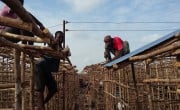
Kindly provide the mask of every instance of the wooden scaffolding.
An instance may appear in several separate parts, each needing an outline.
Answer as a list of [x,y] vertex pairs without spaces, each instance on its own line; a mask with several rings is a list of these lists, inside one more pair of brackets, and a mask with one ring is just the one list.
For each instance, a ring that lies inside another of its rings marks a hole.
[[0,0],[9,6],[22,20],[17,20],[4,17],[0,17],[0,25],[4,25],[6,26],[18,28],[27,31],[32,32],[37,37],[33,37],[18,35],[0,30],[0,110],[34,110],[37,104],[36,93],[34,89],[34,65],[36,60],[37,54],[44,55],[44,54],[49,56],[61,58],[58,72],[52,73],[56,80],[58,85],[58,91],[54,97],[46,105],[46,110],[67,110],[74,109],[77,98],[78,92],[77,88],[79,87],[77,82],[78,78],[77,70],[75,66],[73,66],[68,58],[67,52],[63,50],[55,50],[49,47],[45,46],[28,45],[19,43],[13,43],[5,39],[8,38],[13,38],[17,39],[21,41],[30,41],[38,43],[46,43],[53,46],[55,40],[51,33],[47,31],[43,32],[40,29],[29,15],[27,11],[22,6],[19,1],[13,0]]

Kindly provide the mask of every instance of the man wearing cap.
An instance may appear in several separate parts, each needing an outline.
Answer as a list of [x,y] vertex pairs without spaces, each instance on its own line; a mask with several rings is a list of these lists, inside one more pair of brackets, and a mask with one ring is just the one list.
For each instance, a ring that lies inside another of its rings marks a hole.
[[[123,40],[118,36],[115,36],[113,39],[110,35],[106,35],[104,38],[105,47],[104,58],[108,61],[110,61],[118,58],[122,56],[123,56],[123,48],[124,48],[123,44]],[[114,56],[112,59],[111,56],[111,52]]]

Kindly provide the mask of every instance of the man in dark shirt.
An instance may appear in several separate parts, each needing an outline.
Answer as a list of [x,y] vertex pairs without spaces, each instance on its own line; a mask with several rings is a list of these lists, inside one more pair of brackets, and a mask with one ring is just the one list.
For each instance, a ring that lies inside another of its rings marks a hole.
[[[51,72],[57,72],[59,68],[60,60],[60,58],[55,58],[47,56],[42,56],[41,60],[36,64],[35,78],[36,86],[36,90],[38,93],[39,109],[41,110],[45,110],[44,104],[46,104],[54,95],[57,91],[57,83],[53,77]],[[60,49],[62,48],[62,44],[63,42],[64,36],[63,32],[59,31],[58,30],[55,34],[55,39],[57,44],[55,48],[56,49]],[[44,98],[44,92],[46,86],[48,90],[48,93],[45,99]]]

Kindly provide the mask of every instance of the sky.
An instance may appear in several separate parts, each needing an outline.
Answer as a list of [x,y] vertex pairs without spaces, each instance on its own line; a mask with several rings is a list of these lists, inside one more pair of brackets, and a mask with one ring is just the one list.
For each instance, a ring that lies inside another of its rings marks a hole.
[[[179,3],[180,5],[180,0],[25,0],[24,6],[26,10],[30,12],[35,16],[43,23],[45,27],[49,29],[53,35],[57,30],[63,30],[63,24],[62,26],[63,20],[70,22],[64,26],[70,31],[66,31],[66,45],[68,45],[71,51],[70,59],[73,65],[76,65],[80,73],[85,66],[99,63],[105,61],[104,56],[104,44],[103,40],[106,35],[116,36],[120,36],[124,40],[129,41],[131,51],[134,51],[139,48],[180,28],[180,11]],[[4,3],[0,2],[0,7],[2,7]]]

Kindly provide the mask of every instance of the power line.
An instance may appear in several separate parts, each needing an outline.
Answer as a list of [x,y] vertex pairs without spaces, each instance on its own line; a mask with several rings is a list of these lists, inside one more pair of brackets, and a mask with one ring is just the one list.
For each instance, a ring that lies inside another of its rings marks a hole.
[[[124,22],[107,22],[109,21],[105,22],[107,21],[101,21],[103,22],[99,21],[92,22],[90,21],[83,21],[85,22],[81,21],[73,22],[66,21],[66,24],[71,23],[72,23],[87,24],[85,23],[89,24],[93,23],[91,24],[154,24],[152,23],[161,24],[171,24],[180,23],[180,21],[171,21],[157,22],[159,21],[151,22],[138,22],[140,21],[134,22],[128,22],[130,21]],[[55,25],[49,26],[46,28],[51,28],[56,27],[64,24],[57,24]]]
[[49,26],[46,28],[53,28],[61,25],[63,24],[57,24],[55,25]]
[[[80,23],[78,24],[85,23],[89,23],[87,24],[93,23],[106,24],[104,23],[115,24],[139,24],[143,23],[141,24],[145,23],[143,24],[150,23],[148,24],[155,23],[163,23],[161,24],[165,23],[163,24],[168,23],[173,23],[171,24],[175,23],[173,24],[177,23],[180,23],[179,21],[173,21],[159,22],[154,21],[156,22],[103,22],[99,21],[101,22],[97,21],[96,22],[86,21],[82,22],[80,21],[76,22],[72,22],[66,21],[66,24],[71,23]],[[142,29],[138,30],[139,29],[131,30],[132,29],[124,30],[111,30],[107,29],[103,30],[87,29],[72,30],[65,29],[67,30],[65,31],[171,31],[176,29],[159,29],[161,30],[157,29],[158,30],[154,29],[150,30],[152,29],[149,30],[149,29],[146,30],[144,29],[140,30]],[[64,24],[57,24],[55,25],[49,26],[46,28],[53,28]]]
[[83,22],[79,21],[75,22],[71,22],[67,21],[67,23],[89,23],[87,24],[91,23],[104,24],[144,24],[148,23],[146,24],[157,23],[155,24],[160,23],[158,24],[162,23],[163,24],[170,23],[174,24],[172,23],[180,23],[180,21],[167,21],[161,22],[157,21],[151,22],[138,22],[140,21],[134,22],[128,22],[130,21],[124,22],[107,22],[109,21],[105,22],[100,22],[96,21],[98,22],[85,21]]
[[106,29],[108,30],[104,29],[106,30],[102,30],[88,29],[82,29],[76,30],[66,29],[66,31],[167,31],[178,30],[176,29],[159,29],[155,30],[157,29],[151,29],[153,30],[149,29],[145,30],[146,29],[141,29],[129,30],[131,29],[123,30],[112,30]]

